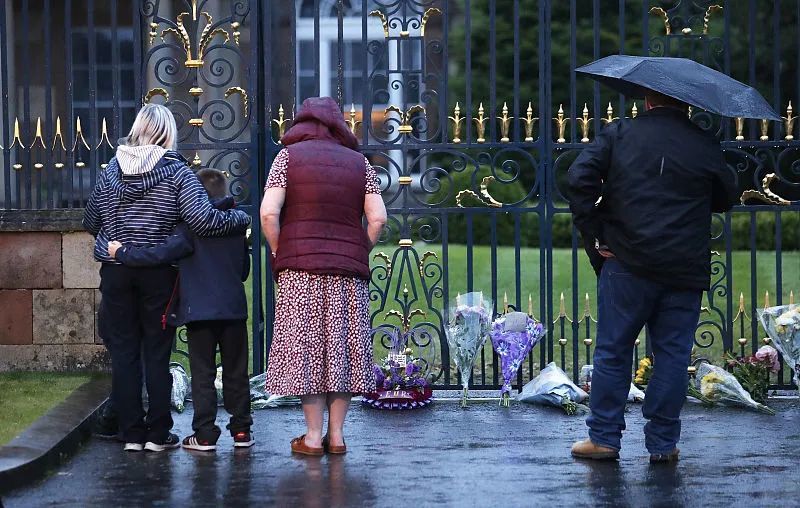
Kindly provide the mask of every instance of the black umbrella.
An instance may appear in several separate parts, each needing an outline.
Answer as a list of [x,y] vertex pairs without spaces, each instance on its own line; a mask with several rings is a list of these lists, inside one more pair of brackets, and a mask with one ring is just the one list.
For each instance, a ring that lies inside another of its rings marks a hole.
[[590,77],[613,88],[622,94],[634,97],[642,97],[647,89],[669,96],[709,112],[729,117],[735,117],[776,120],[781,119],[762,96],[753,88],[709,67],[685,58],[659,57],[644,57],[625,55],[612,55],[578,68],[576,72],[584,73]]

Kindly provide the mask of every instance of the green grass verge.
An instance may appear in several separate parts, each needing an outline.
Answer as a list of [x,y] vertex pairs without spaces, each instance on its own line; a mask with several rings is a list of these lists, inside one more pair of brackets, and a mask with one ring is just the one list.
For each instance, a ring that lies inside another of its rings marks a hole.
[[0,446],[9,442],[37,419],[53,407],[62,401],[77,388],[91,379],[92,374],[36,372],[14,372],[10,373],[0,373],[0,408]]

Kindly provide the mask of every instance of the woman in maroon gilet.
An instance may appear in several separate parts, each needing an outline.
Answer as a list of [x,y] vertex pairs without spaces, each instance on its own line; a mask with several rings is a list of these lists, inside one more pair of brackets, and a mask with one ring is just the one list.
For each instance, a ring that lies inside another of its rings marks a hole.
[[[357,139],[348,128],[341,111],[333,98],[307,98],[282,142],[285,147],[276,157],[270,171],[261,208],[262,228],[271,248],[278,289],[273,338],[269,353],[266,388],[270,393],[301,396],[307,429],[306,433],[292,441],[292,451],[300,454],[346,453],[343,425],[352,394],[375,391],[369,311],[369,252],[377,242],[386,220],[386,212],[374,170],[365,157],[359,153]],[[329,413],[327,432],[323,438],[323,418],[326,407]],[[366,231],[362,222],[365,215],[368,223]]]

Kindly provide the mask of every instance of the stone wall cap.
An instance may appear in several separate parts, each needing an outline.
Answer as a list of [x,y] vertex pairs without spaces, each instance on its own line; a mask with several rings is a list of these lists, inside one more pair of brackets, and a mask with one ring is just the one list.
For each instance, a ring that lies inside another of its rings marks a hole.
[[0,232],[60,232],[83,231],[82,221],[84,213],[83,208],[73,209],[29,210],[0,210]]

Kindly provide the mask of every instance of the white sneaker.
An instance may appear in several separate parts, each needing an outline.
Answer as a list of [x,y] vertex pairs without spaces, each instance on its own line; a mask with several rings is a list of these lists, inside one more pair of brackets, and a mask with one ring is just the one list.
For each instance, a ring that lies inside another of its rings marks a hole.
[[126,443],[124,446],[124,451],[136,452],[140,452],[144,449],[144,445],[140,443]]
[[160,452],[169,449],[174,449],[180,446],[180,440],[178,436],[174,434],[170,433],[164,441],[160,443],[149,441],[144,445],[144,449],[148,451],[156,452]]

